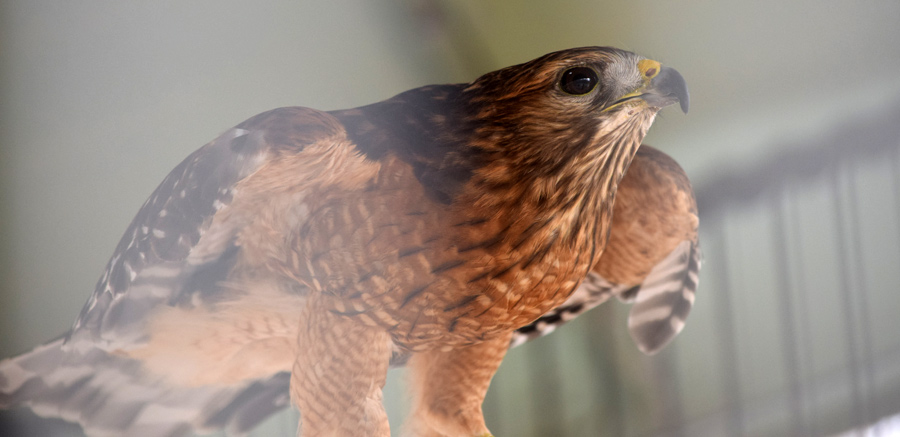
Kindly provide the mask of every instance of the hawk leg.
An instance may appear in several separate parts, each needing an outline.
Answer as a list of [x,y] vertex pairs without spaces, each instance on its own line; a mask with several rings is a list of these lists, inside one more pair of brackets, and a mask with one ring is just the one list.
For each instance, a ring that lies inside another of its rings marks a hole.
[[408,362],[415,401],[411,417],[408,423],[407,434],[419,437],[458,436],[491,436],[484,421],[481,407],[491,380],[508,349],[511,332],[487,341],[445,352],[436,350],[415,353]]
[[300,317],[301,323],[297,343],[298,347],[291,380],[291,399],[301,412],[300,435],[304,437],[347,437],[351,436],[390,437],[389,423],[382,402],[382,389],[384,385],[391,355],[390,337],[386,332],[357,322],[319,307],[311,296],[309,303]]

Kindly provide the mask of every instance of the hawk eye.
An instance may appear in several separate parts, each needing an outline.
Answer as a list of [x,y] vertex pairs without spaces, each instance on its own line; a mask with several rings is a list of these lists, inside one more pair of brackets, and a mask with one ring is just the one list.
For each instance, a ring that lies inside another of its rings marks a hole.
[[575,67],[565,71],[560,80],[560,88],[566,93],[574,95],[583,95],[588,93],[594,89],[599,81],[598,75],[594,69],[587,67]]

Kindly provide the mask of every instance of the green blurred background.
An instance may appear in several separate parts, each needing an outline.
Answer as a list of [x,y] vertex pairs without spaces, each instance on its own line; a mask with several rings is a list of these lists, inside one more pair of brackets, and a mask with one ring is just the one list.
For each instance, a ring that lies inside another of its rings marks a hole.
[[[470,81],[480,74],[560,49],[588,45],[609,45],[631,50],[679,69],[690,84],[691,114],[665,110],[646,140],[677,159],[691,176],[700,199],[702,238],[706,253],[697,304],[684,332],[660,355],[645,358],[629,341],[625,324],[628,307],[610,302],[550,336],[511,351],[496,377],[485,406],[489,427],[500,436],[830,435],[900,412],[900,175],[900,2],[889,0],[708,1],[704,0],[554,1],[339,1],[325,2],[159,1],[71,1],[5,0],[0,9],[0,359],[20,353],[69,329],[125,228],[151,191],[185,156],[226,129],[259,112],[279,106],[301,105],[326,110],[360,106],[424,84]],[[404,413],[403,371],[392,371],[386,399],[395,430]],[[267,422],[257,435],[295,435],[296,413],[287,412]]]

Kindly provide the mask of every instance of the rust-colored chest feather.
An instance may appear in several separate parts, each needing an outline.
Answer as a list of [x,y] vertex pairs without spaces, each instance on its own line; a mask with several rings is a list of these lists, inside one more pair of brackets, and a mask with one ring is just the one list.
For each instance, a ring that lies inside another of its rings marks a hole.
[[573,242],[560,238],[568,214],[487,200],[491,196],[502,196],[506,193],[464,193],[456,203],[444,204],[430,199],[407,163],[388,157],[367,187],[355,191],[335,190],[309,199],[309,219],[299,227],[290,244],[289,267],[298,278],[305,278],[328,309],[388,330],[398,344],[415,349],[474,343],[523,326],[567,299],[599,255],[595,237]]

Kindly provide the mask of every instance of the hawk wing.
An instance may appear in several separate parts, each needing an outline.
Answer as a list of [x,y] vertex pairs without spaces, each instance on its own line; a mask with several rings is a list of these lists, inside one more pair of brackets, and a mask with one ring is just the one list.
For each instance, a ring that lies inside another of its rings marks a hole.
[[322,112],[306,108],[280,108],[252,117],[191,154],[171,172],[143,205],[120,241],[93,293],[85,305],[70,334],[67,343],[85,339],[92,345],[100,344],[109,349],[133,346],[133,342],[142,340],[145,334],[141,325],[144,316],[158,305],[193,305],[201,301],[218,299],[219,285],[236,257],[235,237],[242,224],[239,220],[213,220],[216,213],[229,207],[236,184],[287,149],[295,151],[338,129],[335,119]]
[[648,354],[655,353],[671,340],[681,329],[693,303],[698,281],[701,255],[697,232],[698,220],[695,199],[687,176],[674,160],[650,146],[642,145],[638,151],[628,171],[621,181],[614,206],[613,221],[607,246],[600,260],[583,283],[565,303],[517,331],[513,338],[513,346],[550,333],[559,326],[614,296],[626,302],[634,302],[628,321],[629,330],[639,349]]
[[168,352],[182,353],[196,349],[196,342],[215,335],[214,329],[243,323],[247,325],[235,349],[256,347],[279,336],[294,336],[295,329],[275,324],[262,333],[242,314],[254,311],[254,307],[234,308],[242,293],[269,293],[275,312],[289,313],[304,301],[302,294],[280,295],[277,285],[268,290],[239,290],[227,281],[242,249],[237,239],[244,223],[240,215],[227,213],[240,182],[284,153],[294,154],[320,139],[344,132],[336,120],[326,113],[306,108],[280,108],[250,118],[190,155],[169,174],[141,208],[118,245],[94,291],[72,329],[66,335],[27,354],[0,362],[0,407],[24,402],[40,415],[61,417],[81,424],[89,435],[180,435],[190,429],[229,428],[242,432],[289,403],[286,391],[289,377],[277,362],[265,369],[248,368],[252,378],[224,377],[221,383],[206,384],[167,380],[147,369],[162,365],[191,369],[189,352],[177,357],[163,353],[156,357],[146,350],[153,329],[150,319],[163,312],[171,323],[169,338],[184,338],[183,344],[173,344]]

